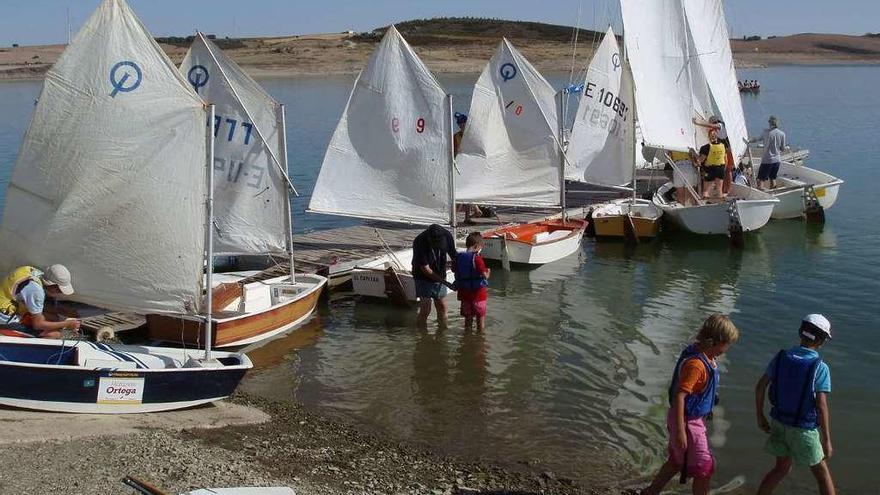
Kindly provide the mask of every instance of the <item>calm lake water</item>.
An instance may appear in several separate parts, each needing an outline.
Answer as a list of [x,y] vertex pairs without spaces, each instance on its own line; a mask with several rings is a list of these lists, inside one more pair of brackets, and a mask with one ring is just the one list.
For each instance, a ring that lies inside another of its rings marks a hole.
[[[620,244],[599,244],[587,239],[580,254],[537,269],[492,273],[487,331],[484,335],[463,335],[461,318],[453,316],[450,330],[421,332],[413,328],[415,315],[342,295],[305,327],[252,353],[261,370],[250,378],[250,390],[317,408],[332,408],[394,436],[464,456],[543,464],[560,476],[612,478],[608,462],[634,467],[634,473],[650,474],[664,459],[666,388],[677,354],[709,312],[731,313],[743,336],[723,359],[722,404],[714,422],[713,437],[718,464],[717,485],[743,482],[742,494],[751,491],[773,460],[761,451],[765,436],[754,426],[753,385],[776,350],[795,344],[799,319],[808,312],[826,313],[833,325],[836,339],[822,352],[833,372],[832,427],[835,450],[831,465],[842,494],[880,493],[880,473],[875,452],[880,411],[880,341],[877,337],[880,283],[880,224],[876,212],[880,116],[880,67],[781,67],[741,72],[741,77],[761,79],[761,95],[743,97],[751,134],[758,134],[770,113],[778,115],[791,143],[812,150],[807,164],[847,180],[837,204],[827,212],[827,224],[822,228],[795,221],[775,221],[748,239],[744,251],[730,250],[724,240],[669,236],[629,251]],[[326,146],[347,98],[353,77],[265,79],[266,89],[287,106],[291,174],[303,197],[296,198],[296,228],[299,232],[351,224],[348,220],[303,213]],[[0,180],[4,188],[41,84],[0,83]],[[466,110],[475,75],[440,78],[455,96],[456,110]],[[798,468],[779,493],[809,493],[814,487],[808,470]]]

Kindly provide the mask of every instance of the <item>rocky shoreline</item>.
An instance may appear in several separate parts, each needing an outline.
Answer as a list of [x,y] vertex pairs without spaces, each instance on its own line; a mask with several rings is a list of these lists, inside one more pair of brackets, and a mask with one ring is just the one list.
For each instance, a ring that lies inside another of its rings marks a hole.
[[575,480],[558,477],[539,466],[517,463],[502,465],[488,461],[473,462],[449,457],[426,448],[397,442],[378,433],[371,433],[334,414],[309,412],[295,404],[270,401],[238,393],[231,402],[265,411],[272,417],[265,423],[217,428],[191,428],[177,432],[159,428],[146,428],[135,434],[13,444],[4,445],[7,462],[0,476],[0,493],[54,493],[105,494],[132,493],[119,481],[125,476],[135,476],[173,493],[201,487],[252,486],[290,486],[300,494],[542,494],[583,495],[619,493],[626,486],[612,486],[591,480]]

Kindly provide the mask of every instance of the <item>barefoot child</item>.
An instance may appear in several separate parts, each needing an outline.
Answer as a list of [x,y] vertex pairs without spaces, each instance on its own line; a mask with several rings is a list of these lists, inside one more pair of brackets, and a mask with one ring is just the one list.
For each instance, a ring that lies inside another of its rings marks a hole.
[[714,471],[714,461],[708,444],[705,420],[711,413],[715,403],[719,380],[716,358],[728,350],[731,345],[737,341],[739,334],[735,326],[728,317],[714,313],[701,326],[694,342],[682,352],[676,364],[668,394],[670,407],[667,417],[667,428],[669,433],[668,458],[649,487],[642,491],[642,495],[657,495],[676,474],[682,472],[682,483],[686,477],[693,477],[692,494],[708,494],[711,478]]
[[490,271],[486,266],[482,257],[479,253],[483,246],[483,238],[479,232],[471,232],[466,239],[466,251],[458,253],[455,274],[458,299],[461,303],[460,312],[465,319],[465,331],[471,331],[473,324],[473,319],[477,319],[477,332],[483,332],[487,307],[487,288]]
[[[823,495],[834,495],[835,491],[831,474],[826,461],[832,454],[829,411],[826,397],[831,390],[829,367],[822,360],[817,351],[831,336],[830,322],[820,314],[809,314],[803,320],[800,327],[800,345],[777,353],[756,386],[756,411],[759,428],[770,435],[765,446],[765,451],[776,457],[776,464],[764,477],[758,491],[758,495],[769,495],[791,470],[793,464],[809,466],[818,484],[819,492]],[[768,386],[771,405],[772,425],[768,423],[764,411],[764,401]]]

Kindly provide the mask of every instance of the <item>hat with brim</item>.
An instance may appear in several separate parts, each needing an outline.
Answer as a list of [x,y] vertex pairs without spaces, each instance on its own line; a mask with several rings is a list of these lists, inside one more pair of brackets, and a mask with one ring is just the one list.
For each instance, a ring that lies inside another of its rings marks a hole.
[[800,334],[805,337],[811,340],[815,340],[817,337],[816,333],[821,333],[823,338],[830,339],[832,338],[831,327],[829,320],[821,314],[809,314],[803,318]]
[[75,292],[71,282],[71,276],[69,271],[65,266],[58,264],[48,266],[42,277],[45,284],[57,286],[60,292],[65,295],[71,295]]

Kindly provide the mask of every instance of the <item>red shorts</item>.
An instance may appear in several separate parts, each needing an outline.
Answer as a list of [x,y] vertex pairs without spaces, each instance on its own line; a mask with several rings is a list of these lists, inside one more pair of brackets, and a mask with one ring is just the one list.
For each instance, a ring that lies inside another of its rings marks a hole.
[[487,312],[487,300],[476,301],[470,300],[462,300],[460,303],[460,315],[466,318],[477,317],[485,317]]

